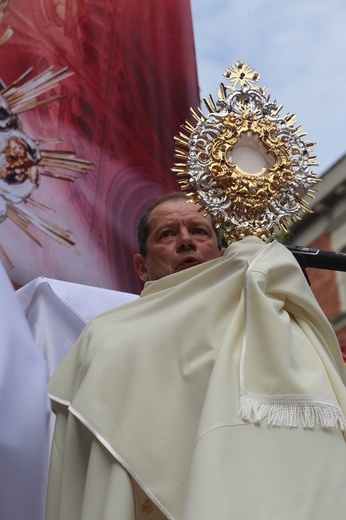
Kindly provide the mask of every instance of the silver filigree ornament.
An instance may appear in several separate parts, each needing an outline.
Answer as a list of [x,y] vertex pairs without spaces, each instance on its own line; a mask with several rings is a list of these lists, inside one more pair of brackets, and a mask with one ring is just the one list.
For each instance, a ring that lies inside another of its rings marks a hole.
[[317,164],[312,153],[314,145],[301,139],[306,135],[296,123],[296,116],[288,114],[283,117],[279,115],[282,108],[266,94],[266,88],[254,86],[260,75],[241,60],[222,74],[232,83],[226,87],[221,82],[216,105],[210,95],[204,102],[208,110],[207,116],[199,109],[190,109],[197,123],[194,127],[188,120],[176,140],[176,156],[185,163],[176,163],[173,169],[183,190],[187,190],[190,200],[201,205],[203,212],[212,215],[218,226],[224,227],[226,240],[231,243],[253,234],[268,242],[280,228],[287,232],[289,223],[301,219],[299,213],[311,210],[305,196],[314,197],[313,185],[319,180],[311,168]]

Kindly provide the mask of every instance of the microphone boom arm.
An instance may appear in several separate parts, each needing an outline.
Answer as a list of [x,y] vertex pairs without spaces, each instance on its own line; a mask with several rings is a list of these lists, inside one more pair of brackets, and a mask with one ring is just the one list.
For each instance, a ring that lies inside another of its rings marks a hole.
[[304,269],[308,267],[322,269],[346,272],[346,254],[338,252],[327,251],[300,246],[294,246],[286,245],[285,247],[293,254],[300,265]]

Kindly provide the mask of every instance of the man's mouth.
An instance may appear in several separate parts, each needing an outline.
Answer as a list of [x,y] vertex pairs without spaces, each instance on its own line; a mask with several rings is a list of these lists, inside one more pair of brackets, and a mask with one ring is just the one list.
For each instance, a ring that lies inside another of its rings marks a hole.
[[186,257],[188,258],[184,258],[179,264],[178,263],[177,270],[181,270],[189,268],[200,264],[200,261],[193,257]]

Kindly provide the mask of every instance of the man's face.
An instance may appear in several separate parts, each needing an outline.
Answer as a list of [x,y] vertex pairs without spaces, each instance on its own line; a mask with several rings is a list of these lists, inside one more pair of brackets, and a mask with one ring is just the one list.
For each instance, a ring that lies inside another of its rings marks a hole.
[[224,249],[219,249],[216,235],[210,217],[205,217],[198,212],[199,206],[178,198],[169,200],[154,208],[149,217],[150,232],[147,241],[147,251],[146,255],[135,254],[134,261],[136,270],[142,281],[156,280],[171,274],[222,256]]

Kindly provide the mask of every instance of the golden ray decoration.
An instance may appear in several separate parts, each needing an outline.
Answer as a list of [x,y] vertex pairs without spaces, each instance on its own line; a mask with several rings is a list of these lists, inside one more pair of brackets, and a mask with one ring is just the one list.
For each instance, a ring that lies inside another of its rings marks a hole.
[[30,231],[29,227],[33,226],[41,231],[48,236],[54,239],[61,244],[70,248],[79,255],[80,253],[74,246],[75,244],[71,238],[71,231],[64,229],[34,213],[29,210],[25,205],[21,206],[17,206],[13,204],[9,204],[7,211],[9,220],[10,219],[33,240],[40,246],[42,247],[41,241],[34,235]]
[[19,84],[34,70],[30,68],[15,81],[10,85],[0,91],[0,95],[4,97],[8,104],[10,110],[12,114],[17,115],[23,112],[51,102],[60,99],[62,95],[56,95],[47,99],[39,100],[38,97],[47,91],[57,86],[62,81],[73,75],[75,73],[68,70],[68,66],[58,71],[54,72],[54,67],[52,66],[45,71],[34,78],[21,85]]
[[203,100],[209,114],[205,115],[200,109],[191,109],[191,113],[196,122],[195,126],[186,120],[179,135],[175,137],[176,147],[175,157],[182,162],[176,162],[173,169],[183,190],[187,191],[190,200],[201,205],[205,214],[211,214],[218,225],[224,227],[226,240],[231,243],[253,234],[268,242],[280,229],[287,230],[290,223],[300,219],[300,212],[312,212],[304,196],[314,197],[314,184],[319,180],[310,168],[317,166],[316,157],[312,155],[314,144],[301,139],[306,135],[296,123],[296,115],[279,116],[283,105],[278,106],[276,101],[271,102],[265,87],[254,86],[261,76],[241,60],[224,72],[224,76],[232,84],[225,86],[222,82],[217,93],[218,99],[216,104],[211,96]]
[[[0,3],[0,26],[2,25],[6,18],[7,18],[8,14],[6,10],[9,3],[9,0],[1,0]],[[6,27],[4,31],[0,36],[0,47],[1,47],[10,39],[13,34],[13,31],[11,27]]]
[[[38,230],[63,245],[80,254],[71,237],[72,232],[59,226],[30,210],[29,206],[40,211],[51,212],[52,210],[43,204],[33,200],[32,193],[39,188],[41,176],[73,183],[81,175],[93,169],[93,164],[89,161],[77,158],[75,152],[71,151],[51,150],[43,147],[47,144],[60,144],[63,139],[54,139],[34,140],[26,135],[20,115],[24,112],[59,99],[63,96],[59,94],[41,98],[43,94],[56,87],[74,73],[66,67],[56,71],[52,66],[29,80],[34,69],[30,68],[8,86],[0,83],[0,224],[8,218],[22,231],[38,245],[42,247],[41,242],[33,230]],[[7,17],[7,7],[10,0],[2,0],[0,4],[0,26]],[[0,38],[0,48],[13,34],[12,28],[6,27]],[[4,248],[0,245],[0,253],[10,268],[14,267]]]

